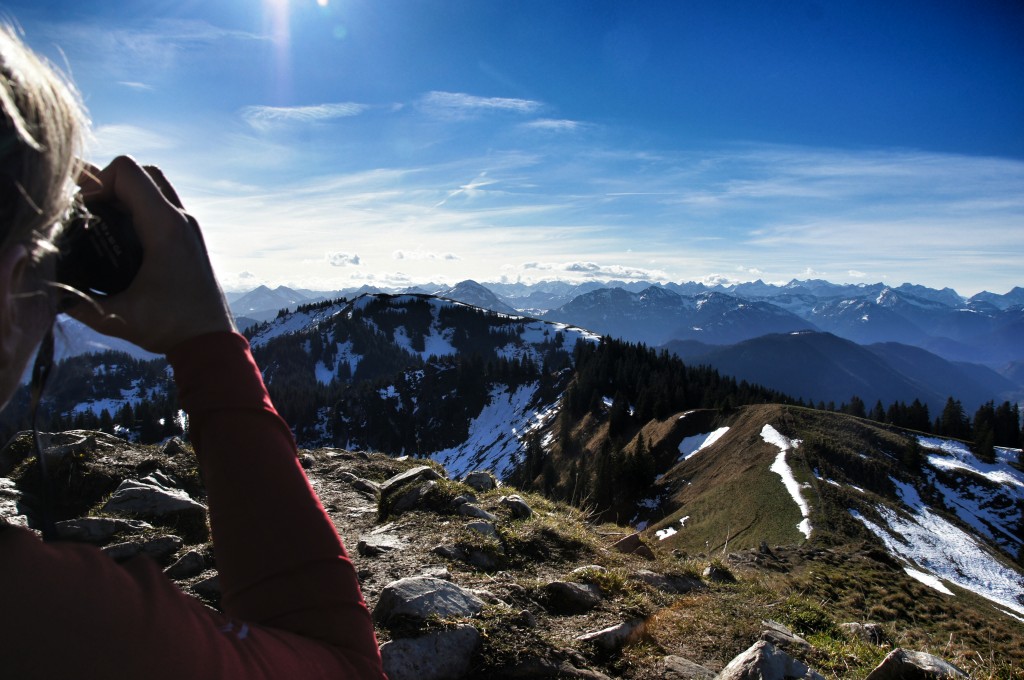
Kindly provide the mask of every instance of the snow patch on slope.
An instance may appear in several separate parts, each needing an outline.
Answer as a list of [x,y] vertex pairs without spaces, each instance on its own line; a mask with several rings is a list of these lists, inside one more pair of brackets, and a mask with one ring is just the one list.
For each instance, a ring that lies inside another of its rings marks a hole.
[[880,505],[876,509],[887,526],[874,523],[855,510],[850,513],[883,541],[889,551],[920,567],[920,571],[978,594],[1019,614],[1024,614],[1024,578],[1012,570],[1002,565],[968,534],[936,514],[926,506],[913,486],[891,479],[909,512],[904,516],[887,507]]
[[945,507],[954,512],[963,521],[1002,548],[1010,557],[1015,557],[1024,545],[1019,537],[1014,534],[1022,519],[1021,503],[1024,499],[1024,474],[1009,464],[1020,454],[1016,449],[996,448],[995,463],[987,463],[977,458],[964,442],[930,437],[918,437],[921,447],[932,452],[927,459],[930,466],[944,475],[925,469],[931,485],[942,494]]
[[342,303],[337,305],[333,305],[310,312],[295,312],[275,321],[270,327],[257,333],[250,341],[252,348],[262,346],[274,338],[303,331],[330,319],[343,310],[347,304]]
[[505,387],[492,388],[489,402],[469,425],[469,435],[465,441],[453,447],[429,454],[433,458],[444,465],[452,478],[460,478],[469,472],[480,469],[490,469],[500,478],[506,477],[517,462],[524,445],[520,438],[545,420],[551,418],[551,408],[541,411],[531,406],[538,388],[537,382],[517,388],[511,395]]
[[[678,531],[674,526],[668,526],[655,532],[657,539],[660,541],[664,540],[676,534]],[[680,527],[685,527],[686,522],[690,519],[690,516],[685,516],[678,520]]]
[[710,433],[704,433],[684,438],[680,443],[678,449],[681,455],[679,462],[687,460],[695,455],[700,451],[710,446],[716,442],[725,434],[729,431],[729,427],[721,427]]
[[770,425],[766,424],[761,431],[761,435],[765,442],[778,447],[780,451],[770,469],[781,477],[785,487],[798,506],[803,518],[797,527],[806,538],[810,539],[812,528],[809,520],[810,512],[810,507],[801,492],[801,486],[797,481],[786,461],[786,452],[796,448],[800,445],[800,440],[790,440],[782,435]]
[[985,478],[994,483],[1016,487],[1024,498],[1024,474],[1009,464],[1018,457],[1019,450],[996,447],[996,463],[986,463],[977,458],[964,442],[933,437],[918,436],[918,440],[923,449],[939,452],[928,456],[928,461],[933,467],[950,470],[964,470]]

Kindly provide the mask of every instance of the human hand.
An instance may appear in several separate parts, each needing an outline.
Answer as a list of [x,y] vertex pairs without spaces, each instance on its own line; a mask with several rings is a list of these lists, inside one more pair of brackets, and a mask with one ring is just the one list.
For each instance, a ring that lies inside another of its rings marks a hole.
[[129,157],[118,157],[102,170],[91,166],[85,168],[79,181],[84,201],[111,203],[129,215],[144,252],[139,272],[127,290],[110,297],[78,304],[67,313],[101,333],[125,339],[149,351],[162,354],[184,341],[209,332],[236,330],[233,319],[212,269],[198,224],[185,211],[177,194],[158,168],[150,166],[142,167]]

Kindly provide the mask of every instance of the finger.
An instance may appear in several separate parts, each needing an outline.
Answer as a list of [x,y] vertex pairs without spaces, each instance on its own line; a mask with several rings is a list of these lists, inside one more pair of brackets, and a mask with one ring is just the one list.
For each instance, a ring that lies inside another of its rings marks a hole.
[[82,167],[76,181],[83,197],[89,196],[97,194],[103,189],[99,177],[101,170],[96,166],[87,162],[83,162]]
[[127,211],[144,247],[148,246],[152,240],[159,238],[161,228],[166,229],[169,218],[184,221],[178,209],[170,203],[148,172],[129,157],[122,156],[115,159],[100,172],[99,179],[103,186],[102,195],[104,199],[113,200]]
[[178,208],[184,210],[184,207],[176,191],[160,169],[156,166],[150,165],[146,165],[142,167],[159,188],[167,200]]
[[205,239],[201,228],[194,216],[193,216],[185,212],[185,217],[194,234],[198,241],[201,251],[208,256],[208,251],[205,243]]

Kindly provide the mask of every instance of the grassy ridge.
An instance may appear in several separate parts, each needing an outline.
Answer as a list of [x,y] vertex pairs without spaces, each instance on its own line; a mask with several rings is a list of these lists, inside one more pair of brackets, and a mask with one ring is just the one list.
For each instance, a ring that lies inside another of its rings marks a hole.
[[[878,507],[900,508],[893,480],[908,483],[921,482],[923,455],[912,446],[913,434],[858,418],[791,406],[759,405],[739,409],[729,420],[730,431],[715,443],[667,472],[658,482],[664,516],[645,532],[653,544],[699,561],[722,560],[739,578],[739,583],[692,593],[654,616],[647,631],[664,648],[674,648],[714,669],[744,649],[758,632],[763,618],[787,624],[815,645],[808,662],[827,677],[863,679],[893,645],[925,651],[947,659],[977,678],[1024,678],[1024,624],[976,594],[951,585],[955,596],[945,595],[907,576],[902,565],[849,511],[854,508],[868,517],[878,517]],[[811,506],[812,537],[808,542],[796,528],[801,514],[777,474],[768,470],[779,450],[760,436],[766,423],[788,438],[802,440],[785,458]],[[838,628],[842,622],[870,622],[884,626],[890,647],[883,649],[853,640]],[[963,526],[922,483],[920,487],[924,500],[954,523]],[[654,532],[671,525],[678,533],[658,542]],[[757,550],[763,540],[770,548],[767,554]],[[1001,563],[1013,564],[1005,554],[998,554]]]

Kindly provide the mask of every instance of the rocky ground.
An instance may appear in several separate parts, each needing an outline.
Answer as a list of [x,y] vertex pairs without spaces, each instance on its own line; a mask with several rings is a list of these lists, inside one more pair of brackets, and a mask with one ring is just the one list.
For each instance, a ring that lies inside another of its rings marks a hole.
[[[377,627],[385,663],[392,680],[444,678],[748,678],[822,678],[805,664],[822,658],[812,645],[780,623],[765,619],[721,631],[721,642],[705,631],[702,644],[670,634],[666,621],[686,617],[712,601],[727,601],[739,580],[758,578],[757,574],[790,569],[795,562],[816,557],[794,549],[766,547],[720,560],[665,553],[622,526],[592,524],[582,511],[496,484],[485,471],[454,482],[434,463],[331,449],[300,452],[302,463],[350,552]],[[99,432],[70,432],[46,438],[47,459],[56,487],[57,530],[64,539],[95,543],[117,561],[143,554],[159,561],[184,591],[216,608],[219,596],[215,552],[209,542],[201,480],[189,447],[174,439],[161,447],[136,446]],[[29,435],[22,435],[0,452],[0,521],[35,526],[42,494]],[[885,628],[865,622],[849,622],[843,631],[869,658],[886,660],[867,678],[914,677],[907,668],[927,667],[934,677],[968,677],[936,657],[894,648]]]

